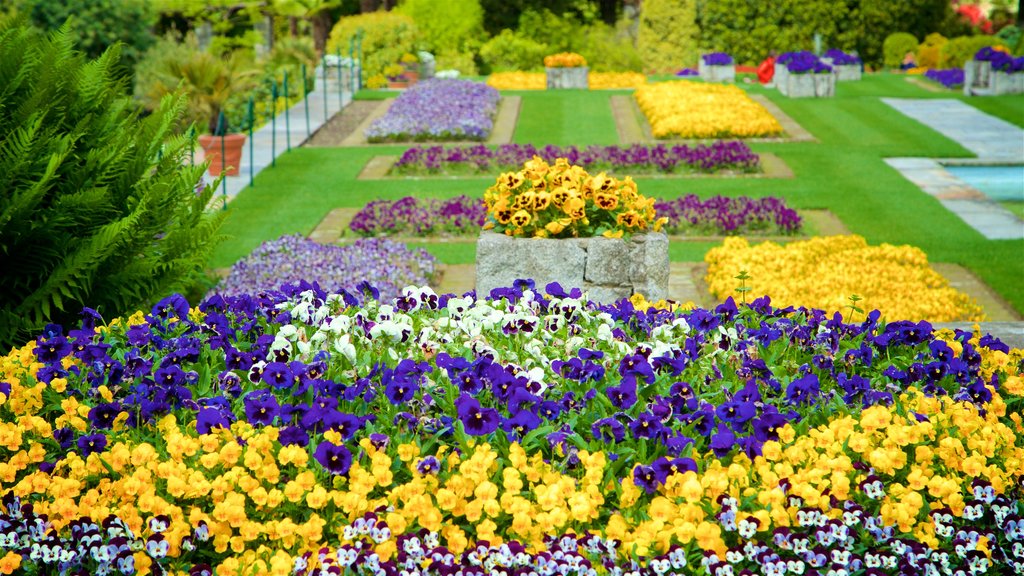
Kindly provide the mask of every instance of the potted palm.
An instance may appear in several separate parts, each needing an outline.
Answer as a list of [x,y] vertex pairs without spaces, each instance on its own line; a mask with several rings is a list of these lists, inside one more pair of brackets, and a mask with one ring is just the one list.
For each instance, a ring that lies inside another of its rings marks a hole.
[[228,99],[234,94],[251,89],[258,74],[258,70],[244,64],[236,55],[226,59],[194,48],[175,57],[163,59],[151,72],[140,95],[148,106],[156,105],[163,97],[181,90],[187,95],[188,108],[185,118],[201,131],[198,141],[204,151],[211,175],[237,175],[246,134],[232,132],[233,127],[223,114]]

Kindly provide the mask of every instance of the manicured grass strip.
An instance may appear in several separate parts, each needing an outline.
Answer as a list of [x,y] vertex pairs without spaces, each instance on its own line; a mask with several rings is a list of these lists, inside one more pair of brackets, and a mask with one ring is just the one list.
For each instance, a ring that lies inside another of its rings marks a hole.
[[409,248],[424,248],[438,259],[441,263],[448,264],[474,264],[476,255],[475,250],[476,246],[475,242],[457,243],[408,243]]
[[1005,201],[1000,203],[1001,205],[1020,219],[1024,220],[1024,202],[1012,201]]
[[353,96],[353,100],[384,100],[397,97],[400,93],[399,91],[391,90],[381,90],[361,89]]
[[516,91],[502,93],[519,95],[523,97],[513,142],[522,143],[584,146],[593,144],[604,145],[618,144],[618,136],[612,114],[610,99],[612,95],[630,92],[610,90],[594,91],[570,90],[554,90],[550,91]]

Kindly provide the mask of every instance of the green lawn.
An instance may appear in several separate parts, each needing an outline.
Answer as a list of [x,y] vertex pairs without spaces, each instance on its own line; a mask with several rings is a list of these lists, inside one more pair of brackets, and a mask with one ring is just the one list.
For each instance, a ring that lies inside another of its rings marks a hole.
[[[752,146],[757,152],[771,152],[782,158],[794,171],[795,179],[637,179],[643,194],[656,197],[673,197],[689,193],[763,196],[780,195],[797,208],[827,208],[840,217],[847,227],[874,243],[910,244],[923,248],[932,261],[960,263],[973,271],[1020,311],[1024,311],[1024,241],[989,241],[885,164],[883,158],[892,156],[971,157],[968,151],[934,131],[898,113],[879,100],[884,96],[908,98],[959,98],[984,111],[1024,126],[1024,96],[966,98],[956,92],[931,92],[908,81],[904,75],[868,75],[860,82],[839,84],[835,99],[788,99],[758,85],[740,84],[747,91],[764,94],[820,140],[814,143],[760,143]],[[420,195],[426,196],[479,195],[493,181],[488,178],[460,180],[356,181],[357,174],[373,155],[401,153],[398,147],[297,149],[278,160],[276,168],[258,175],[255,187],[245,191],[231,204],[223,232],[231,237],[217,248],[210,267],[228,266],[262,241],[287,233],[309,233],[330,209],[340,206],[360,207],[372,199]],[[519,143],[577,145],[617,143],[610,105],[610,95],[623,92],[594,91],[522,92],[522,110],[513,140]],[[446,263],[470,263],[474,258],[473,244],[423,245]],[[676,243],[670,248],[673,261],[700,260],[712,243]]]

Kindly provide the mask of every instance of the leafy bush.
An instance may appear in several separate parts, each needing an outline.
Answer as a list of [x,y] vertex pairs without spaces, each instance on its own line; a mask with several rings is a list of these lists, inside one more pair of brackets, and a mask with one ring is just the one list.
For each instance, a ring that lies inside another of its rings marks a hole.
[[22,18],[0,19],[0,77],[6,80],[0,95],[0,131],[6,140],[0,162],[0,248],[0,346],[8,347],[31,336],[49,322],[72,324],[85,305],[110,318],[148,306],[158,297],[186,288],[200,276],[222,217],[205,211],[213,193],[212,187],[197,189],[204,167],[187,165],[187,139],[172,135],[176,120],[185,109],[183,98],[165,98],[149,117],[140,120],[117,72],[119,52],[116,46],[107,50],[99,59],[88,62],[74,50],[73,33],[65,26],[47,37],[30,28]]
[[1010,47],[1013,55],[1020,55],[1023,48],[1024,50],[1024,37],[1020,28],[1015,25],[1009,25],[1000,29],[995,36],[1001,40],[1006,46]]
[[517,71],[532,71],[541,69],[544,55],[548,53],[548,49],[545,45],[506,29],[488,41],[480,48],[480,57],[488,72]]
[[[391,64],[397,63],[404,54],[415,52],[418,31],[415,23],[408,15],[382,11],[344,17],[332,29],[327,46],[328,54],[339,50],[347,56],[351,39],[361,30],[363,34],[362,41],[362,72],[364,79],[379,74],[383,74],[384,68]],[[438,70],[443,67],[439,63]]]
[[435,0],[403,0],[397,11],[412,18],[419,33],[419,37],[426,49],[432,52],[474,52],[480,45],[480,39],[483,35],[483,13],[479,0],[446,0],[442,2]]
[[977,36],[964,36],[951,39],[940,49],[939,62],[939,68],[954,68],[963,67],[964,63],[971,59],[982,47],[1004,45],[998,37],[982,35]]
[[646,0],[641,11],[638,41],[638,49],[643,58],[643,65],[648,70],[664,71],[675,70],[682,66],[696,65],[698,53],[698,39],[701,32],[696,23],[696,0]]
[[899,68],[903,60],[908,52],[916,52],[918,45],[918,40],[911,34],[904,32],[897,32],[887,36],[883,44],[883,62],[886,67],[891,68]]
[[603,22],[597,21],[580,30],[581,42],[577,51],[586,58],[592,71],[599,72],[642,71],[644,65],[642,57],[625,32],[621,32]]
[[927,36],[917,49],[917,60],[918,66],[928,68],[934,68],[939,65],[940,53],[941,49],[947,42],[947,38],[938,33],[932,33]]
[[468,75],[473,76],[479,73],[475,60],[472,54],[459,51],[448,50],[440,52],[436,56],[436,70],[448,70],[452,69],[457,70],[464,76]]
[[77,49],[82,50],[88,58],[97,58],[109,47],[118,42],[123,44],[120,64],[132,70],[141,56],[155,42],[151,31],[156,15],[148,0],[25,0],[23,7],[35,25],[44,30],[55,30],[70,19],[72,24],[71,33]]

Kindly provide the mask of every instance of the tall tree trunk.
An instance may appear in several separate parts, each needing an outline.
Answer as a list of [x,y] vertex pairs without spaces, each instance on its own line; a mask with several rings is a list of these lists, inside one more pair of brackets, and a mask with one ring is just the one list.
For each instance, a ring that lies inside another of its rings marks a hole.
[[606,23],[610,25],[614,25],[616,21],[622,0],[600,0],[599,4],[600,18]]
[[294,16],[289,16],[289,32],[291,37],[294,38],[298,36],[298,18]]
[[329,10],[322,10],[311,18],[312,32],[315,49],[319,57],[323,56],[326,48],[326,44],[333,24],[332,18]]
[[367,13],[376,11],[379,8],[380,0],[360,0],[360,13]]

